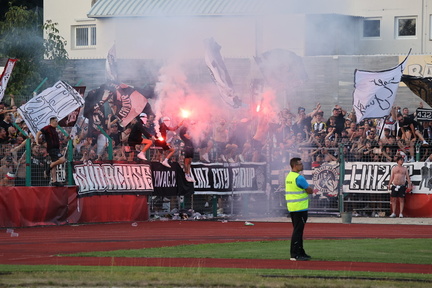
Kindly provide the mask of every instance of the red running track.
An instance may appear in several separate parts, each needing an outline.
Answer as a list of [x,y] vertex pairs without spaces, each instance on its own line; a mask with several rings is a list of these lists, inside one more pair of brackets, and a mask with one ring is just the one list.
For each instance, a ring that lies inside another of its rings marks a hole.
[[[197,267],[251,268],[256,269],[299,269],[322,270],[361,271],[432,274],[432,265],[325,261],[294,262],[289,260],[241,259],[168,258],[86,257],[60,257],[55,255],[80,252],[117,250],[122,249],[134,249],[193,244],[245,241],[289,240],[292,231],[291,223],[255,222],[255,226],[245,226],[243,222],[181,221],[158,221],[156,222],[138,222],[137,227],[127,223],[37,227],[14,229],[14,233],[18,233],[18,237],[13,237],[4,229],[0,229],[0,264],[21,265],[42,265],[127,266]],[[352,224],[338,224],[308,223],[305,232],[305,239],[353,239],[376,238],[432,238],[432,229],[426,225]]]

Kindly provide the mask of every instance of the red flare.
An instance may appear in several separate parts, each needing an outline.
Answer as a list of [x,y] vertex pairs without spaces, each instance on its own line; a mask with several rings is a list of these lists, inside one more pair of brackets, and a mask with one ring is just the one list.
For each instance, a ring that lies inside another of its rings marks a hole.
[[191,112],[187,110],[183,109],[181,109],[181,116],[184,118],[188,118],[190,116]]

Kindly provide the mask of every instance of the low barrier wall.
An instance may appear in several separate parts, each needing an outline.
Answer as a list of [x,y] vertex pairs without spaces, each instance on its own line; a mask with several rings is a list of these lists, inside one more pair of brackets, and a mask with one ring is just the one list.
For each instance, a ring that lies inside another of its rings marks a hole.
[[123,195],[96,196],[81,198],[77,197],[77,186],[69,186],[67,187],[2,187],[0,193],[0,227],[23,227],[91,223],[134,221],[143,221],[148,220],[149,216],[147,201],[147,196]]

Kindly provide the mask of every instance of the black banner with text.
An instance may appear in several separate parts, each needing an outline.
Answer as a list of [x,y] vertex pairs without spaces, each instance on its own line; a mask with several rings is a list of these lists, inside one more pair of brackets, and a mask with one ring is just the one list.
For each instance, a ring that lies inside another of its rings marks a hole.
[[264,193],[266,180],[266,163],[241,163],[192,164],[191,170],[195,183],[187,182],[182,167],[176,162],[171,163],[171,168],[167,168],[158,162],[144,163],[133,163],[121,161],[101,161],[89,162],[74,162],[73,176],[75,183],[78,187],[78,193],[79,197],[98,195],[112,195],[116,194],[143,195],[150,194],[156,196],[177,196],[194,194],[215,194]]
[[233,193],[237,194],[242,193],[264,193],[266,180],[266,163],[232,163],[196,164],[192,163],[192,173],[195,180],[196,181],[194,185],[195,194],[228,194]]

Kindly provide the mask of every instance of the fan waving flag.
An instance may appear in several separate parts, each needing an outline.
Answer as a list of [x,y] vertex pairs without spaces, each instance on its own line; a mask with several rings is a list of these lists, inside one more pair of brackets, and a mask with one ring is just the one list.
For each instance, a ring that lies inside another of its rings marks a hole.
[[382,118],[388,116],[393,105],[399,85],[409,54],[402,63],[392,69],[380,71],[372,71],[356,70],[354,80],[353,107],[357,117],[357,124],[364,119],[373,118]]
[[13,69],[17,60],[18,59],[8,59],[8,60],[5,67],[3,72],[0,78],[0,101],[3,99],[6,88]]
[[146,97],[131,86],[124,84],[114,85],[105,85],[105,84],[97,89],[90,90],[85,99],[85,103],[83,115],[90,120],[90,127],[93,127],[97,131],[97,124],[105,128],[103,123],[105,123],[108,117],[105,113],[104,104],[108,103],[111,111],[110,113],[118,119],[123,127],[124,127],[143,111],[148,102]]

